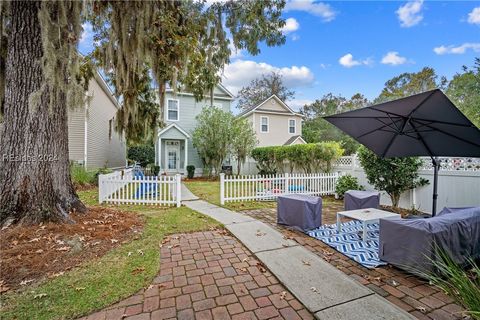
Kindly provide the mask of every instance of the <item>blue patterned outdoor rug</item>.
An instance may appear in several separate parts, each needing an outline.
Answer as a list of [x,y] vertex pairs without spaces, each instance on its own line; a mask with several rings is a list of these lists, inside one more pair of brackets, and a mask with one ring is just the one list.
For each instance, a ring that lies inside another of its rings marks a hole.
[[324,225],[319,228],[306,232],[310,236],[322,241],[331,247],[342,253],[367,268],[374,268],[381,265],[386,265],[387,263],[380,260],[378,256],[379,248],[379,224],[368,224],[367,229],[368,237],[366,242],[362,242],[362,235],[363,227],[361,222],[353,220],[342,224],[341,232],[338,234],[336,224],[328,225]]

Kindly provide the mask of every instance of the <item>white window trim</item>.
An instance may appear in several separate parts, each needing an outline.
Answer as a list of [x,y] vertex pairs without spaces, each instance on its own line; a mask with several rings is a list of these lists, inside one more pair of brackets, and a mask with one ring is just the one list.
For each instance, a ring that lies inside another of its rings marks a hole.
[[[288,120],[288,124],[287,129],[289,134],[294,135],[296,134],[297,130],[296,131],[297,127],[297,123],[296,119],[292,118],[289,118]],[[290,121],[294,120],[292,121],[294,121],[294,131],[292,134],[290,131]]]
[[[260,133],[269,133],[269,117],[267,116],[261,116],[260,119]],[[265,119],[263,118],[267,119],[267,131],[263,131],[263,126],[262,119]]]
[[[166,101],[166,110],[165,115],[166,121],[174,122],[178,122],[180,118],[180,103],[179,99],[175,99],[167,98]],[[168,102],[171,101],[177,101],[177,120],[173,120],[169,119],[169,109]]]

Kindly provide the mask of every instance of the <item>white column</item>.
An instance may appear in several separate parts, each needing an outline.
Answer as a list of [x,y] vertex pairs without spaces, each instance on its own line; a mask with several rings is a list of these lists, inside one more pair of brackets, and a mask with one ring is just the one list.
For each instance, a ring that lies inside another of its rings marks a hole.
[[162,152],[161,145],[161,138],[159,137],[157,141],[158,145],[158,161],[157,159],[158,163],[159,168],[160,166],[160,171],[159,171],[160,173],[162,169],[161,164],[161,150]]
[[225,175],[224,173],[220,173],[220,195],[221,205],[224,205],[225,203],[225,196],[224,192],[225,188]]
[[179,207],[181,206],[181,197],[182,199],[181,192],[181,176],[180,174],[176,174],[176,206]]

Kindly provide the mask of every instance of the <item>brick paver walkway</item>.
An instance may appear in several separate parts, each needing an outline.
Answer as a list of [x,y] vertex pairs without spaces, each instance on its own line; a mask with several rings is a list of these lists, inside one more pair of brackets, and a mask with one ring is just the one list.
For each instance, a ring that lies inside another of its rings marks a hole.
[[[289,230],[276,224],[276,209],[265,209],[246,211],[242,211],[242,213],[267,223],[281,231],[288,238],[294,240],[353,278],[401,308],[420,319],[450,320],[463,318],[463,308],[455,303],[452,298],[443,293],[440,289],[417,277],[391,266],[381,267],[372,270],[364,267],[323,243],[300,232]],[[343,210],[343,203],[326,197],[323,204],[322,224],[336,224],[336,212]]]
[[159,274],[148,288],[106,309],[84,318],[89,320],[126,319],[138,320],[151,319],[269,319],[313,319],[313,317],[298,300],[293,297],[278,281],[242,244],[222,230],[173,235],[161,248],[161,262]]

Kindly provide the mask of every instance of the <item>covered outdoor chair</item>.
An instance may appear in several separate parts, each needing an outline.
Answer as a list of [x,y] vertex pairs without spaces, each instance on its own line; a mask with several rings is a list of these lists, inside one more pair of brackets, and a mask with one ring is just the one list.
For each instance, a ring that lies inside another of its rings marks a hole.
[[380,199],[380,193],[376,191],[368,191],[352,190],[348,190],[344,195],[344,207],[345,211],[361,209],[372,208],[378,208]]
[[303,232],[321,227],[322,221],[322,198],[314,196],[297,194],[292,194],[290,195],[285,195],[277,197],[277,223],[282,224]]
[[480,258],[480,207],[469,208],[446,208],[437,216],[426,219],[380,219],[379,258],[398,267],[418,274],[434,272],[432,261],[438,260],[436,249],[440,249],[449,255],[452,260],[461,265],[465,264],[469,258],[476,259]]

